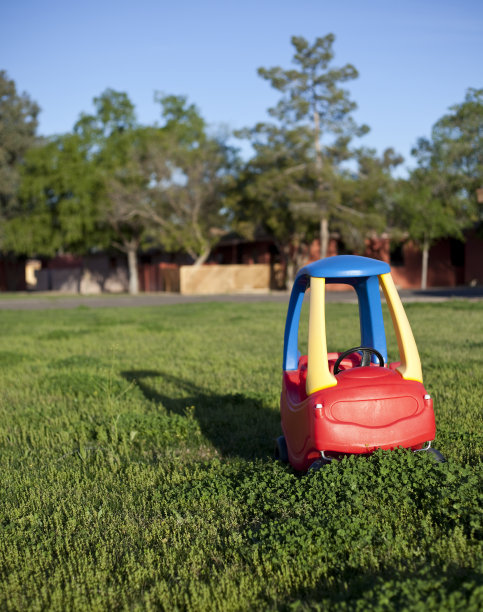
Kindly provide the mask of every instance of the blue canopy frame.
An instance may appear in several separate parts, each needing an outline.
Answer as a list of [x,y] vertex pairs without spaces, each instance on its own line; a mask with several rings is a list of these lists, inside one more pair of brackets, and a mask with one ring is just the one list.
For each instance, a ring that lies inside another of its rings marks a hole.
[[284,370],[296,370],[298,366],[299,353],[298,346],[298,333],[301,310],[305,292],[310,283],[310,277],[323,278],[327,284],[341,283],[351,285],[355,290],[358,298],[361,336],[361,345],[373,348],[379,351],[387,363],[387,349],[379,286],[379,276],[390,272],[390,266],[386,263],[381,261],[359,256],[346,255],[327,258],[314,262],[300,269],[295,280],[290,299],[285,328],[283,366]]

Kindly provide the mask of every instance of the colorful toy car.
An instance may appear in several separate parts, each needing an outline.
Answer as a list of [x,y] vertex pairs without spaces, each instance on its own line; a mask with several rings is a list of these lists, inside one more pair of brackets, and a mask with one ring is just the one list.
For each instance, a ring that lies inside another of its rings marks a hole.
[[[277,457],[299,471],[318,467],[346,454],[370,454],[376,449],[393,449],[397,447],[431,452],[437,461],[446,461],[440,452],[430,446],[436,432],[433,402],[423,385],[420,360],[413,334],[386,262],[358,256],[343,255],[328,258],[306,265],[297,274],[290,299],[285,329],[281,402],[281,422],[283,433],[277,440]],[[325,318],[325,285],[333,283],[349,284],[354,288],[358,298],[361,336],[360,346],[336,353],[327,353]],[[394,326],[400,357],[400,362],[387,363],[387,350],[380,291],[382,287]],[[310,286],[310,302],[307,356],[301,356],[298,349],[298,331],[302,304],[305,292]]]

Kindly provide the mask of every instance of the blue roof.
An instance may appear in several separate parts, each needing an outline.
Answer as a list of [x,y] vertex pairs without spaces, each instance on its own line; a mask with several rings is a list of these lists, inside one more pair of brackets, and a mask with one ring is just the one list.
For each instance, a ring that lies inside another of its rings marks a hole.
[[340,255],[323,259],[309,264],[300,269],[295,279],[305,276],[332,279],[342,279],[375,276],[390,272],[390,266],[385,262],[366,257],[351,255]]

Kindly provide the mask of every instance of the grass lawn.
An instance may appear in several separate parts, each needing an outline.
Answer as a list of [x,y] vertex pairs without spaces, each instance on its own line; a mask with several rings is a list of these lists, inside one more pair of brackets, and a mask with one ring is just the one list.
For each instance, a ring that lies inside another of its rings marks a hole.
[[[273,442],[280,432],[278,408],[285,305],[270,303],[216,303],[155,307],[1,312],[0,479],[0,610],[160,609],[217,610],[279,609],[296,610],[481,610],[483,606],[481,579],[481,477],[483,370],[483,302],[449,302],[441,304],[410,304],[406,308],[421,354],[426,387],[434,399],[437,424],[436,445],[450,461],[436,465],[430,457],[407,452],[377,453],[369,459],[350,458],[303,477],[272,460]],[[356,305],[327,305],[329,350],[344,350],[358,343]]]

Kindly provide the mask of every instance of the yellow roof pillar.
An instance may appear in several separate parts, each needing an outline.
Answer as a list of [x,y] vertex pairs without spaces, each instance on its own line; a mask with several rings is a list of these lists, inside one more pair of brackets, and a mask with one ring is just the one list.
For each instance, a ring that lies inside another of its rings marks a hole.
[[308,358],[306,388],[307,396],[319,390],[337,385],[337,380],[330,372],[328,362],[325,319],[325,278],[312,277],[310,280],[310,301],[309,324],[308,347]]
[[390,312],[397,339],[401,364],[397,369],[404,379],[422,382],[422,372],[420,359],[418,351],[411,328],[390,272],[379,276],[380,281]]

